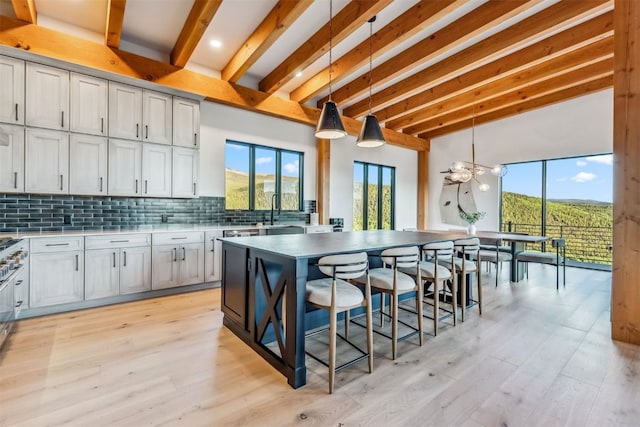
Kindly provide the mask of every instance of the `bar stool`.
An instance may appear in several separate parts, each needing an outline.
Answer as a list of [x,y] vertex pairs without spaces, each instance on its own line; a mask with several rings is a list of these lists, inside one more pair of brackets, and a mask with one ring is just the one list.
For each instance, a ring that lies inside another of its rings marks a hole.
[[[373,345],[371,299],[371,289],[368,271],[368,257],[366,251],[362,253],[334,255],[322,257],[317,264],[321,272],[329,277],[307,281],[306,286],[306,301],[313,306],[329,311],[329,362],[327,363],[307,351],[308,355],[329,368],[329,394],[333,393],[335,374],[338,370],[368,358],[369,374],[373,369]],[[349,311],[353,308],[366,306],[367,352],[364,351],[348,340]],[[336,367],[336,337],[340,335],[337,332],[337,314],[345,312],[345,337],[340,337],[359,351],[362,355],[355,359]],[[365,287],[364,296],[358,287],[351,284],[346,281],[359,278]]]
[[[392,347],[392,360],[396,359],[398,341],[408,338],[418,333],[420,346],[423,346],[423,338],[422,281],[419,266],[419,249],[415,246],[409,247],[391,248],[382,251],[381,256],[383,267],[369,270],[369,276],[372,288],[379,291],[381,295],[381,315],[385,315],[384,308],[385,293],[390,295],[391,313],[391,333]],[[398,304],[399,296],[410,292],[416,292],[416,308],[418,325],[417,329],[398,319]],[[402,337],[398,337],[398,322],[414,330]],[[398,270],[402,268],[412,268],[415,272],[417,280]],[[353,279],[357,282],[363,283],[363,277]]]
[[465,318],[467,291],[467,275],[476,274],[477,278],[477,289],[478,297],[477,301],[480,315],[482,314],[482,298],[481,275],[480,268],[477,262],[478,254],[480,246],[478,238],[465,238],[454,241],[454,248],[458,255],[451,260],[446,259],[440,262],[452,271],[455,269],[456,274],[460,274],[461,276],[459,291],[461,298],[461,319],[464,323]]
[[503,241],[500,239],[480,239],[485,243],[481,245],[478,255],[479,262],[493,263],[496,265],[496,269],[495,286],[497,287],[502,262],[508,262],[512,261],[512,257],[511,253],[503,250],[501,250]]
[[566,259],[565,255],[566,239],[562,238],[557,238],[552,240],[552,247],[556,249],[556,254],[546,252],[536,251],[523,251],[516,254],[516,262],[525,262],[527,267],[527,278],[528,276],[528,263],[532,262],[537,263],[555,265],[556,267],[556,288],[559,289],[559,271],[560,265],[562,265],[563,273],[563,287],[566,286]]

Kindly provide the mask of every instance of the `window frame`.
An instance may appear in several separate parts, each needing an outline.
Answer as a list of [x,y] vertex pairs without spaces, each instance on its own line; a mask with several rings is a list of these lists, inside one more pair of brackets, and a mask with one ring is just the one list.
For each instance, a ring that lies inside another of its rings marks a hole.
[[[377,188],[378,208],[376,213],[377,219],[378,230],[382,230],[383,220],[383,170],[387,169],[391,171],[390,182],[391,191],[390,210],[391,210],[390,225],[391,230],[395,230],[395,196],[396,190],[395,186],[396,176],[396,170],[395,166],[391,166],[355,160],[354,165],[358,164],[362,166],[363,170],[362,211],[362,230],[369,230],[368,225],[369,216],[367,207],[369,196],[368,192],[369,178],[369,166],[377,167]],[[352,208],[354,203],[352,190]]]
[[[300,212],[304,211],[304,199],[303,195],[304,187],[304,152],[281,148],[227,139],[225,142],[225,154],[228,144],[247,147],[249,150],[249,168],[248,172],[249,178],[249,190],[248,194],[249,200],[249,205],[248,209],[231,209],[227,208],[226,201],[227,185],[225,176],[225,211],[246,211],[259,212],[268,211],[268,209],[256,209],[255,205],[256,165],[256,149],[274,150],[275,154],[275,190],[278,195],[276,199],[276,206],[281,208],[282,168],[282,153],[287,153],[297,155],[299,159],[298,172],[299,187],[298,190],[298,209],[279,209],[286,212]],[[225,159],[225,172],[227,167]]]

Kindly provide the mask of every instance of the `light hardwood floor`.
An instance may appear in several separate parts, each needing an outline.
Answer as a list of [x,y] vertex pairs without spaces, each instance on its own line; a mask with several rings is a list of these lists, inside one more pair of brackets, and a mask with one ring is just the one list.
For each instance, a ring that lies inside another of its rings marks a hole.
[[[455,328],[446,320],[435,339],[428,325],[424,348],[418,347],[416,337],[400,343],[397,361],[390,360],[390,341],[375,335],[375,371],[368,375],[365,362],[338,372],[334,395],[328,395],[327,369],[308,358],[308,385],[293,391],[282,376],[221,325],[220,290],[211,290],[21,321],[0,361],[0,426],[26,425],[117,426],[167,425],[202,426],[285,426],[289,425],[328,426],[605,426],[640,425],[640,348],[610,341],[610,273],[569,268],[566,288],[556,292],[553,266],[530,266],[530,280],[510,285],[505,278],[497,289],[489,276],[485,276],[485,312],[479,317],[476,308],[470,311],[466,321]],[[353,326],[352,335],[365,334]]]

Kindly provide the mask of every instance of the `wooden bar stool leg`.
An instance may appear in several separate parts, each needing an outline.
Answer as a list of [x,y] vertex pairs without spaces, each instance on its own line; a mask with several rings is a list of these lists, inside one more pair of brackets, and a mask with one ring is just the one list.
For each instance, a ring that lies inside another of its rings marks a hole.
[[367,350],[369,354],[368,361],[369,373],[372,373],[373,369],[373,331],[372,314],[372,310],[371,289],[368,283],[365,292],[366,303],[367,331]]
[[434,292],[433,290],[434,300],[433,306],[434,326],[434,336],[437,336],[438,331],[439,315],[439,282],[437,276],[433,282]]
[[392,324],[392,359],[394,360],[396,359],[397,349],[398,325],[398,297],[397,290],[394,290],[391,296],[392,301],[391,302],[392,308],[391,306]]
[[334,388],[335,370],[336,350],[337,316],[336,310],[334,306],[332,306],[330,312],[330,330],[329,332],[330,336],[329,349],[329,393],[332,394]]

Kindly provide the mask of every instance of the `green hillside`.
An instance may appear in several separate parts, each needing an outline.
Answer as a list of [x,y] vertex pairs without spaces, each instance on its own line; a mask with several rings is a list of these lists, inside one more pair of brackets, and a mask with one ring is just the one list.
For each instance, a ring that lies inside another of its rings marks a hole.
[[[612,242],[613,209],[612,204],[595,201],[579,200],[547,200],[547,235],[557,237],[561,235],[567,239],[567,258],[579,261],[611,264],[611,255],[607,248]],[[503,192],[502,201],[503,229],[507,229],[509,221],[513,223],[513,231],[527,232],[533,234],[540,233],[542,203],[540,198],[533,197],[515,193]]]
[[[226,209],[248,209],[249,205],[249,178],[247,173],[227,168],[225,171],[225,197]],[[275,178],[273,174],[261,174],[257,173],[255,178],[256,180],[256,204],[255,209],[271,209],[271,199]],[[283,192],[282,199],[282,210],[299,210],[298,179],[292,177],[282,176],[282,183]],[[267,183],[267,190],[265,193],[265,183]]]

